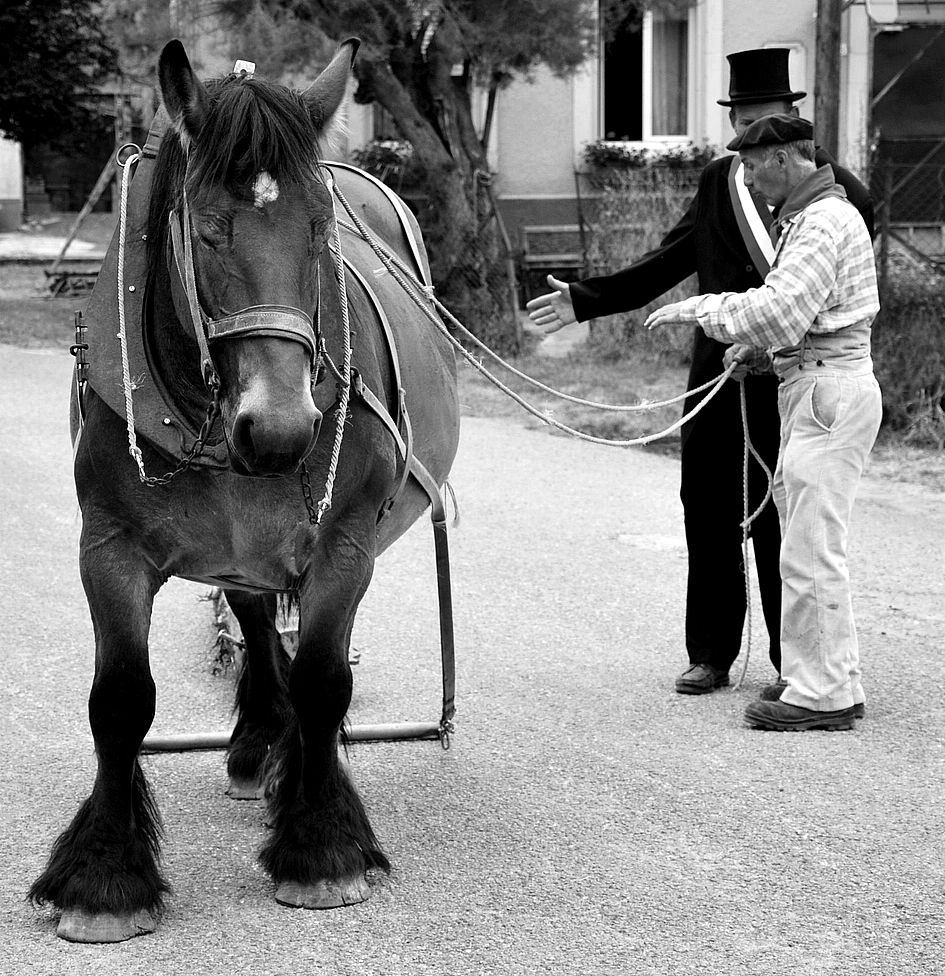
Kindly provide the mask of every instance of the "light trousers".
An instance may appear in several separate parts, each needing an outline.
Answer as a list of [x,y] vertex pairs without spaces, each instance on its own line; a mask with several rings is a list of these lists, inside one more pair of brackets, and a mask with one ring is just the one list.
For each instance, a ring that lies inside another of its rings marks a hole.
[[850,362],[809,363],[786,372],[780,385],[781,446],[774,481],[774,496],[781,523],[782,537],[780,561],[782,584],[781,638],[782,676],[788,684],[780,699],[787,703],[821,712],[843,709],[865,701],[847,565],[848,530],[855,494],[881,422],[881,394],[869,359]]

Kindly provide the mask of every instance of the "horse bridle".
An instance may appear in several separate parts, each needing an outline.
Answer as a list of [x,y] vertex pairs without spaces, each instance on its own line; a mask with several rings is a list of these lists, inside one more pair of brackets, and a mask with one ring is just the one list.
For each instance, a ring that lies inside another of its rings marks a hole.
[[250,336],[270,336],[300,342],[308,350],[312,369],[313,383],[317,373],[321,349],[321,342],[311,315],[301,309],[286,305],[266,304],[248,306],[232,314],[215,319],[202,308],[198,297],[194,264],[189,204],[184,193],[180,219],[174,209],[169,212],[170,237],[173,256],[186,295],[192,326],[200,352],[202,377],[209,390],[214,393],[219,390],[220,382],[210,351],[210,343],[217,340]]

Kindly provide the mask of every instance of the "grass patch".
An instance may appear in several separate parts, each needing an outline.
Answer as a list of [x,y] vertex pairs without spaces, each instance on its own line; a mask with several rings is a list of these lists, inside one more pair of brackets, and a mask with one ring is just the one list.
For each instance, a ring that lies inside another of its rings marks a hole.
[[28,348],[56,348],[67,349],[74,341],[74,313],[87,305],[88,296],[50,297],[42,265],[9,264],[0,266],[0,342]]
[[[585,399],[614,404],[631,404],[669,399],[685,391],[687,368],[666,365],[659,361],[641,359],[617,361],[600,359],[584,344],[565,357],[553,358],[530,352],[509,360],[516,368],[548,386],[565,393]],[[562,400],[533,387],[487,360],[485,364],[499,379],[543,413],[550,413],[557,421],[595,436],[624,440],[646,435],[669,427],[681,414],[681,403],[642,412],[624,413],[606,412]],[[527,413],[516,403],[482,376],[474,367],[462,361],[460,365],[460,398],[463,414],[474,416],[519,418],[527,426],[536,428],[545,426],[542,420]],[[653,443],[646,449],[675,455],[679,454],[679,437],[677,433]]]

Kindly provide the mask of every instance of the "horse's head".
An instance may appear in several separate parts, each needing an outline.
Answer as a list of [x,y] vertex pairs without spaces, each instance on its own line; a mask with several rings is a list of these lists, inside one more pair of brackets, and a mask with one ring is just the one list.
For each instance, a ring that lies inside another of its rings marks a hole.
[[159,60],[159,78],[164,104],[177,136],[166,149],[175,159],[179,186],[169,189],[170,231],[166,252],[177,319],[193,330],[209,385],[219,384],[221,416],[234,471],[255,476],[280,475],[295,470],[313,447],[321,418],[312,398],[312,374],[317,353],[313,326],[318,302],[317,261],[333,226],[332,199],[318,169],[318,141],[341,105],[358,41],[348,40],[310,88],[300,94],[242,73],[205,85],[199,82],[179,41],[167,43]]

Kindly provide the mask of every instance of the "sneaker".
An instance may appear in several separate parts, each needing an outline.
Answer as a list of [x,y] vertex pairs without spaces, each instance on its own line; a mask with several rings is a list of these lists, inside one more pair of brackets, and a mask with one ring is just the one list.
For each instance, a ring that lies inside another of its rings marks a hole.
[[710,693],[718,688],[729,685],[729,675],[727,670],[718,669],[708,664],[699,663],[691,665],[676,679],[675,686],[676,692],[681,694],[698,695]]
[[811,710],[779,701],[757,701],[746,707],[745,716],[746,723],[755,728],[776,731],[797,731],[821,729],[828,730],[848,730],[854,728],[855,716],[853,707],[826,712]]
[[[780,701],[781,695],[787,687],[787,682],[781,679],[777,681],[769,684],[764,687],[760,694],[760,700],[769,702],[776,701]],[[856,719],[863,719],[865,716],[865,704],[861,702],[853,704],[853,714]]]

